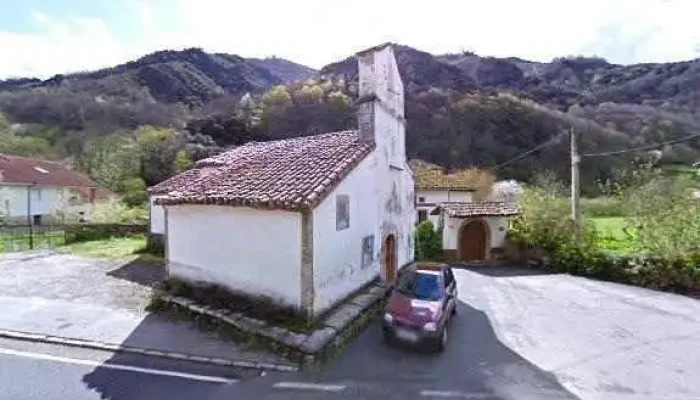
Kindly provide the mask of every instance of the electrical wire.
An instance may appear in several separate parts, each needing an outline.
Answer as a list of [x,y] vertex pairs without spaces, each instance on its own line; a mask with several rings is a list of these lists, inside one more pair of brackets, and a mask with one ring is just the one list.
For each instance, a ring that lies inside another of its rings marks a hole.
[[545,142],[503,163],[497,165],[490,170],[495,171],[511,163],[527,156],[553,143],[558,140],[562,136],[569,133],[565,131],[557,135]]
[[689,140],[700,136],[700,134],[695,134],[683,138],[677,139],[655,144],[642,146],[634,148],[627,149],[615,151],[592,153],[581,154],[580,157],[590,157],[605,156],[621,154],[632,152],[655,149],[659,147],[667,145],[681,142]]

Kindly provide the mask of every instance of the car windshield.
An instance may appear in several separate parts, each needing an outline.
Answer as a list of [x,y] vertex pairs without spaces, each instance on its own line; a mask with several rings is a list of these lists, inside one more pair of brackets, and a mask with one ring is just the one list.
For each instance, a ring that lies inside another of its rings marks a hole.
[[437,274],[415,273],[400,281],[397,290],[402,293],[414,298],[421,300],[429,300],[434,301],[439,300],[441,296],[440,282]]

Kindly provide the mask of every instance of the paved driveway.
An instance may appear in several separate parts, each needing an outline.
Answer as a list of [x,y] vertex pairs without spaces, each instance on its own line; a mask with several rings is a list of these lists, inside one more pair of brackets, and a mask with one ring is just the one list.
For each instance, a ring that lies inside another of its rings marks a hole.
[[455,270],[459,291],[458,317],[452,321],[447,351],[440,355],[428,355],[387,347],[381,343],[379,326],[375,325],[362,335],[345,354],[334,361],[324,370],[309,377],[320,382],[341,382],[350,386],[373,388],[375,394],[383,392],[404,393],[405,398],[433,392],[438,397],[494,399],[545,399],[700,400],[700,301],[680,296],[564,275],[546,275],[523,269],[482,267],[468,270]]
[[198,331],[190,322],[171,320],[144,310],[150,301],[151,285],[162,280],[164,273],[163,266],[124,261],[87,258],[53,252],[0,254],[0,329],[83,339],[135,347],[187,353],[206,356],[228,358],[238,360],[254,360],[285,363],[282,359],[270,354],[247,351],[229,341],[222,341],[215,335]]

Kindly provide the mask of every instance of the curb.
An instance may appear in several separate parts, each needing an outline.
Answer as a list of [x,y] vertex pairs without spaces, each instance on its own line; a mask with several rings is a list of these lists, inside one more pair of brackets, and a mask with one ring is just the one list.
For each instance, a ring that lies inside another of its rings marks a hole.
[[222,308],[217,308],[197,302],[189,298],[162,293],[158,293],[157,299],[170,307],[210,319],[218,324],[223,324],[243,333],[252,335],[261,338],[274,345],[283,347],[302,360],[301,365],[309,364],[318,357],[348,329],[352,327],[361,316],[365,312],[386,297],[388,290],[385,286],[373,282],[349,296],[329,314],[322,319],[319,326],[310,332],[299,332],[283,327],[269,324],[264,320],[248,317],[241,313]]
[[136,354],[163,358],[181,361],[187,361],[221,366],[263,370],[268,370],[284,372],[296,372],[300,369],[296,366],[253,361],[235,360],[213,357],[198,356],[182,353],[140,348],[129,346],[125,346],[109,343],[47,335],[0,329],[0,337],[41,343],[45,343],[122,353]]

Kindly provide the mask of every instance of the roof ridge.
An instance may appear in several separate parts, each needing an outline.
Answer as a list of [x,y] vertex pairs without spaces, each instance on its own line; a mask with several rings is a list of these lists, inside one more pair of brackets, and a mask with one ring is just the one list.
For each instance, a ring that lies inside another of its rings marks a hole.
[[50,163],[64,167],[66,166],[59,161],[49,160],[41,158],[30,157],[11,154],[5,153],[0,153],[0,157],[12,158],[16,158],[26,160],[36,161]]

